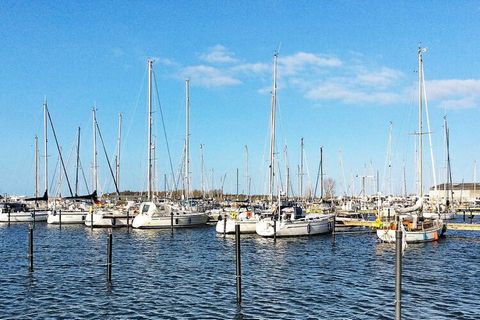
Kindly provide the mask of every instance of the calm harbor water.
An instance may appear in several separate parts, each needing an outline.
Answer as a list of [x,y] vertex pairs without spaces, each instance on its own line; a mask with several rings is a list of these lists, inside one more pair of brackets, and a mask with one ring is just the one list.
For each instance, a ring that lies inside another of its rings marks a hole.
[[[277,239],[277,243],[254,235],[242,236],[242,268],[243,302],[240,308],[236,303],[234,238],[217,236],[214,227],[176,230],[172,236],[169,230],[113,230],[113,279],[110,287],[106,281],[107,230],[96,229],[91,230],[82,226],[55,226],[37,223],[34,231],[35,245],[34,273],[28,271],[27,248],[28,224],[0,225],[0,284],[0,318],[31,318],[106,319],[139,318],[177,319],[394,319],[394,246],[378,243],[374,233],[337,234],[334,246],[330,235],[304,238]],[[435,243],[409,245],[403,259],[403,315],[405,319],[480,319],[480,235],[476,233],[449,231],[447,237]]]

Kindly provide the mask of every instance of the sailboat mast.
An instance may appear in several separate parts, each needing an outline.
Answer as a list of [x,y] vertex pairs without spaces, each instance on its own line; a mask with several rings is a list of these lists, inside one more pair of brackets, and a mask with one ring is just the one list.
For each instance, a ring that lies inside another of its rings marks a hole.
[[116,176],[117,186],[120,191],[120,166],[121,146],[121,137],[122,131],[121,133],[122,121],[122,115],[123,114],[119,113],[118,118],[118,131],[117,150],[118,150],[116,166]]
[[48,210],[48,159],[48,143],[47,122],[47,114],[48,112],[47,101],[45,98],[44,107],[44,148],[45,164],[44,162],[45,168],[44,167],[45,173],[44,180],[45,186],[45,192],[47,195],[47,201],[46,205]]
[[249,175],[248,158],[248,146],[246,145],[244,146],[245,150],[245,188],[244,186],[245,194],[248,195],[249,195]]
[[321,190],[320,194],[322,201],[324,196],[324,192],[323,185],[324,187],[323,176],[324,176],[323,171],[323,147],[320,147],[320,182],[320,190]]
[[39,195],[39,171],[38,173],[39,169],[38,148],[38,138],[36,134],[34,139],[35,143],[35,197],[37,198]]
[[205,198],[205,191],[204,174],[204,161],[203,148],[203,144],[200,144],[201,166],[201,184],[202,198]]
[[289,198],[289,187],[290,181],[289,173],[288,154],[288,147],[285,143],[284,149],[284,153],[285,171],[286,180],[285,183],[285,196],[288,201]]
[[153,62],[152,58],[147,60],[148,66],[148,170],[148,193],[147,195],[150,202],[152,198],[152,84]]
[[422,81],[423,77],[422,72],[423,74],[423,56],[424,48],[420,47],[418,49],[418,79],[419,85],[418,90],[419,98],[418,121],[418,181],[418,193],[419,197],[423,197],[423,175],[422,171],[423,163],[423,139],[422,134],[423,136],[422,119],[422,103],[423,85]]
[[270,148],[270,152],[269,175],[269,201],[271,202],[273,201],[274,183],[274,165],[275,143],[275,129],[276,107],[277,75],[277,66],[278,52],[275,52],[273,62],[273,85],[272,92],[271,115],[271,125]]
[[304,158],[303,160],[304,152],[304,139],[302,136],[301,140],[300,153],[300,178],[299,176],[300,185],[299,190],[300,188],[300,198],[304,197],[303,196],[303,180]]
[[96,139],[97,135],[96,130],[97,130],[96,123],[97,123],[96,116],[96,108],[95,104],[92,110],[93,116],[93,166],[92,170],[93,180],[93,189],[94,191],[98,190],[97,165],[97,148]]
[[188,200],[190,192],[189,161],[189,109],[190,105],[189,90],[189,79],[185,80],[185,86],[186,102],[185,106],[186,110],[186,122],[185,143],[185,196],[187,200]]
[[80,127],[78,127],[77,147],[77,152],[76,167],[76,171],[75,190],[75,196],[79,195],[78,194],[78,184],[79,180],[78,177],[80,165],[80,158],[79,154],[80,146]]

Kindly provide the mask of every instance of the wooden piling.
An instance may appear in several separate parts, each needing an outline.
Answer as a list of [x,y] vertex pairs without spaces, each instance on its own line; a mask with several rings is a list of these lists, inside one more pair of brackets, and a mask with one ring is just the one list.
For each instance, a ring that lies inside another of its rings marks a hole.
[[242,299],[241,278],[241,259],[240,238],[240,225],[236,223],[235,228],[235,243],[236,251],[235,249],[236,257],[236,286],[237,300],[237,304],[241,304]]
[[129,210],[127,210],[127,232],[129,232],[130,226],[130,219]]
[[29,245],[28,246],[28,251],[29,267],[29,271],[32,272],[33,272],[33,232],[33,227],[30,223],[29,227],[28,240]]
[[62,224],[62,213],[60,209],[59,211],[59,228],[61,228]]
[[108,283],[111,283],[112,277],[112,251],[113,247],[112,242],[113,244],[113,238],[111,228],[108,233],[107,253],[107,279]]
[[395,233],[396,237],[396,245],[395,250],[396,248],[395,281],[395,320],[401,320],[401,299],[402,277],[402,247],[403,233],[400,224],[401,222],[397,216],[397,228]]
[[223,226],[223,236],[225,239],[226,235],[226,214],[224,211],[224,215],[223,220],[224,221]]
[[274,226],[273,224],[274,230],[274,242],[276,242],[276,221],[277,223],[275,216],[274,217],[274,222],[273,220]]

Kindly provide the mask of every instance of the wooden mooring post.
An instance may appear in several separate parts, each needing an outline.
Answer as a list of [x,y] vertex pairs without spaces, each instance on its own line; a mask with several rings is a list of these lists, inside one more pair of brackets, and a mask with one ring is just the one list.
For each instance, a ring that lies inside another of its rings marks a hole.
[[240,238],[240,225],[236,223],[235,228],[235,245],[236,251],[235,249],[236,259],[236,286],[237,300],[237,304],[241,304],[242,300],[241,276],[241,259]]
[[28,240],[28,253],[29,267],[29,271],[32,272],[33,272],[33,258],[34,260],[33,251],[33,229],[34,231],[32,224],[29,225]]
[[107,253],[107,279],[108,283],[111,283],[112,279],[112,251],[113,247],[112,242],[113,244],[113,238],[111,228],[108,233]]
[[396,239],[396,244],[395,248],[396,253],[395,276],[395,320],[401,320],[401,299],[402,277],[402,247],[403,233],[400,224],[401,223],[397,215],[397,228],[395,233]]

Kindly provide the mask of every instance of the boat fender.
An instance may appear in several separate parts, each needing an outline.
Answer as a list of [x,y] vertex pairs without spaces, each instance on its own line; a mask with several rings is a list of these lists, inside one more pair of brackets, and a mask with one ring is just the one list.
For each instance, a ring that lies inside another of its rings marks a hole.
[[116,219],[114,218],[110,219],[113,220],[111,222],[112,226],[115,226],[116,224]]
[[309,235],[311,231],[311,227],[309,223],[307,226],[307,232]]

